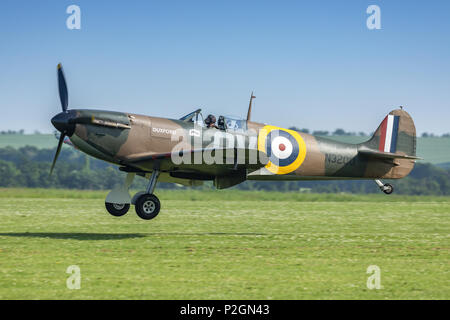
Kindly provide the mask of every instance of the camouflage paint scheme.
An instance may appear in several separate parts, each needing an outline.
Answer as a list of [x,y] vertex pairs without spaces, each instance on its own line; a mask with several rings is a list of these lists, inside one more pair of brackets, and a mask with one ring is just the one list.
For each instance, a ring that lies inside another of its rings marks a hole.
[[[181,143],[185,149],[192,150],[191,156],[205,152],[213,141],[214,136],[220,129],[213,128],[207,129],[192,121],[186,121],[153,117],[117,112],[89,110],[68,110],[71,123],[75,124],[73,132],[69,134],[70,140],[78,149],[96,158],[118,165],[123,171],[136,173],[147,178],[155,168],[161,171],[160,181],[174,182],[189,185],[196,185],[205,180],[213,180],[218,189],[227,188],[247,180],[311,180],[346,179],[396,179],[404,177],[413,169],[415,161],[416,135],[414,124],[409,114],[400,108],[389,113],[399,118],[396,154],[400,157],[379,153],[381,124],[369,141],[359,144],[352,144],[337,142],[326,138],[266,125],[249,121],[245,122],[246,130],[241,131],[225,130],[229,134],[242,137],[248,144],[250,131],[256,134],[259,154],[263,156],[254,164],[236,164],[237,150],[230,151],[235,160],[227,164],[174,164],[171,158],[174,148]],[[271,130],[289,137],[294,144],[298,143],[299,156],[286,172],[275,173],[267,162],[266,151],[263,143]],[[200,132],[201,148],[197,150],[193,145],[192,129],[196,133]],[[191,139],[181,139],[176,135],[181,132]]]

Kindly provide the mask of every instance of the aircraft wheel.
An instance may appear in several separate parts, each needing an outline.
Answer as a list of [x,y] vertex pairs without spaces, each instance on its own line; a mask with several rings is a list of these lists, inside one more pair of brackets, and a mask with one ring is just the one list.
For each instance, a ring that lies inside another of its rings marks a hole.
[[136,212],[139,217],[145,220],[150,220],[154,218],[159,214],[160,208],[160,202],[158,198],[154,195],[152,194],[143,194],[138,198],[136,202],[135,207]]
[[129,211],[130,205],[131,204],[123,204],[109,203],[105,203],[105,206],[108,212],[112,215],[116,217],[119,217],[124,215]]
[[390,184],[385,184],[383,190],[384,193],[390,195],[388,194],[392,194],[394,190],[393,186]]

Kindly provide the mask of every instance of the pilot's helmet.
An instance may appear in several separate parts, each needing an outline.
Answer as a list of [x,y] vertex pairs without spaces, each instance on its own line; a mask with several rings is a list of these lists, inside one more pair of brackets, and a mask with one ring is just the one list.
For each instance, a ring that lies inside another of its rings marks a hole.
[[205,120],[205,123],[208,125],[216,122],[216,119],[214,115],[210,114],[209,114]]

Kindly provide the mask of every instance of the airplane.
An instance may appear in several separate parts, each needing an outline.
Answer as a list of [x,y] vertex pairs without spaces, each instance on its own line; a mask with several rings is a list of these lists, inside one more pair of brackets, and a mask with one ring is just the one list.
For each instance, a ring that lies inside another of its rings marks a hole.
[[[390,112],[384,119],[368,141],[355,144],[339,142],[323,137],[251,121],[252,102],[255,97],[251,96],[246,119],[220,116],[216,124],[215,116],[210,115],[204,119],[200,108],[179,119],[171,119],[120,112],[68,108],[69,100],[66,80],[62,66],[58,63],[57,72],[58,86],[62,112],[51,118],[51,123],[61,133],[50,174],[54,169],[63,144],[68,144],[93,157],[114,164],[127,174],[123,185],[111,191],[106,197],[105,206],[110,214],[117,217],[124,216],[134,204],[137,215],[144,220],[154,219],[160,212],[161,204],[154,192],[157,182],[169,182],[189,186],[201,185],[205,181],[212,181],[217,189],[225,189],[249,180],[289,181],[300,180],[338,180],[359,179],[374,180],[383,193],[390,194],[394,191],[392,184],[383,183],[381,179],[401,179],[409,174],[418,158],[416,154],[416,129],[411,116],[401,107]],[[136,175],[148,179],[147,189],[131,197],[129,189]]]

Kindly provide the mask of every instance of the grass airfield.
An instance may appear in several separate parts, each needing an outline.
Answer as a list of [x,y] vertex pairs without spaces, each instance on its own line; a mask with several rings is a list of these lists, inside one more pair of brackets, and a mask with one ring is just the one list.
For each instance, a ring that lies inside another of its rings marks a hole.
[[[150,222],[139,219],[132,208],[126,216],[117,218],[108,215],[104,208],[105,192],[54,190],[0,189],[0,299],[450,299],[450,199],[442,197],[331,195],[229,191],[156,191],[162,203],[161,214]],[[67,267],[77,265],[81,270],[81,290],[70,290],[66,287]],[[369,265],[377,265],[381,270],[381,289],[369,290],[366,285],[369,276],[366,272]]]

